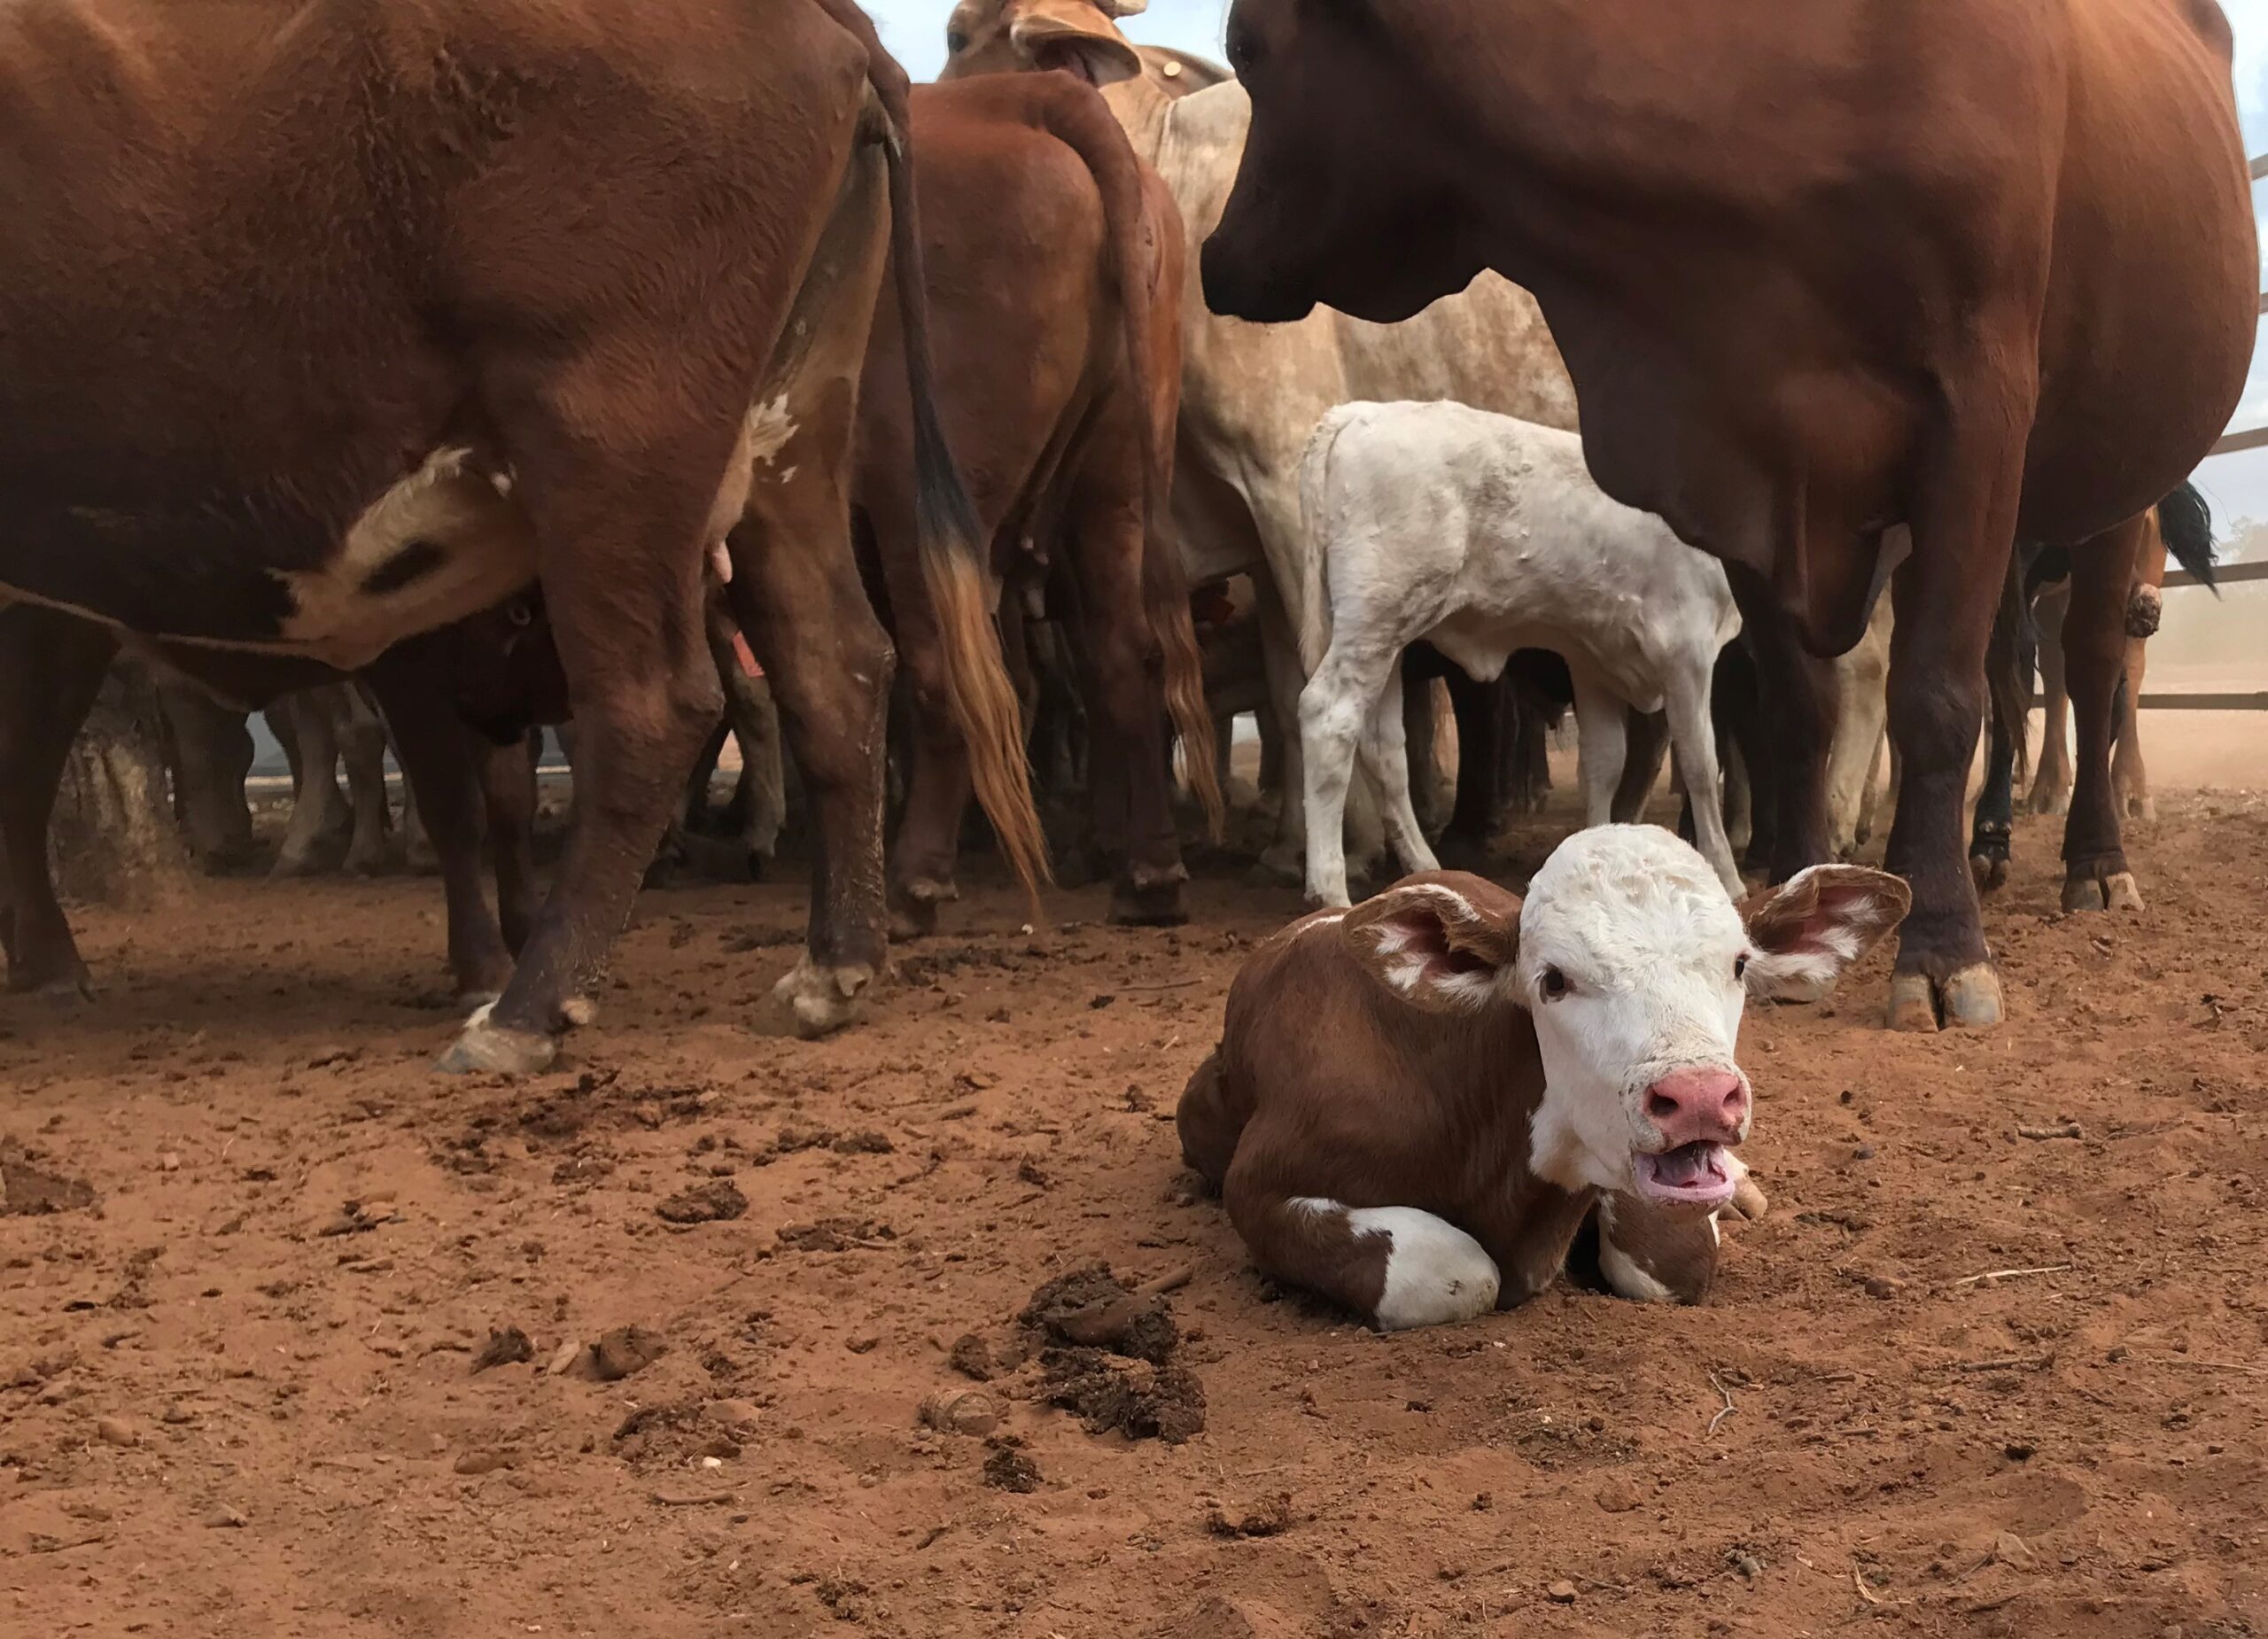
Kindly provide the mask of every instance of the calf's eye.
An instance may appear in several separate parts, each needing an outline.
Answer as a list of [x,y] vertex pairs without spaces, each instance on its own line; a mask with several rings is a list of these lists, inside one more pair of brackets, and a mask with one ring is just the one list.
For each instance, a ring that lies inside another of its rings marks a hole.
[[958,55],[966,50],[970,43],[969,35],[963,31],[957,28],[947,31],[946,43],[949,55]]
[[1553,1002],[1569,995],[1572,988],[1565,974],[1555,967],[1545,968],[1540,976],[1539,988],[1543,999]]
[[1736,981],[1744,979],[1749,959],[1744,954],[1736,958],[1735,975]]

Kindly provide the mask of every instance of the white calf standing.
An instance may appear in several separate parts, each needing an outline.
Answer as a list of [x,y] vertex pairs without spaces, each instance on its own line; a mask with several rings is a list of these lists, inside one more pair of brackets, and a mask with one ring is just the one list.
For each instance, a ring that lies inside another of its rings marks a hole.
[[1691,799],[1700,851],[1736,897],[1744,890],[1725,833],[1710,703],[1713,664],[1741,624],[1720,565],[1682,542],[1657,517],[1613,502],[1589,478],[1578,436],[1450,402],[1356,403],[1335,408],[1320,420],[1303,455],[1301,493],[1309,547],[1323,571],[1301,647],[1309,680],[1301,697],[1309,902],[1326,906],[1349,904],[1342,839],[1343,807],[1355,754],[1380,791],[1388,843],[1408,872],[1439,869],[1412,812],[1402,726],[1401,656],[1407,644],[1424,639],[1479,680],[1496,678],[1515,649],[1534,646],[1561,653],[1573,679],[1587,825],[1606,824],[1625,759],[1625,705],[1667,712],[1674,750]]

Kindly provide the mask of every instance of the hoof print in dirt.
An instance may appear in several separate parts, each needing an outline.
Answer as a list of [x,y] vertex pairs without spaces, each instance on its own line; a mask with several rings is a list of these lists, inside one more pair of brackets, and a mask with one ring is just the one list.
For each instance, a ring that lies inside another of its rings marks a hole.
[[745,1194],[727,1179],[711,1179],[679,1191],[656,1205],[656,1215],[670,1224],[687,1226],[737,1219],[745,1215],[750,1204]]
[[1211,1507],[1204,1522],[1208,1533],[1222,1538],[1262,1538],[1283,1534],[1293,1523],[1289,1493],[1278,1493],[1238,1516],[1232,1516],[1217,1503]]
[[40,1216],[87,1208],[94,1203],[95,1192],[86,1182],[64,1177],[34,1165],[32,1154],[12,1143],[0,1143],[0,1217],[13,1216]]
[[617,1427],[610,1441],[614,1455],[635,1467],[681,1468],[702,1459],[729,1460],[740,1456],[743,1449],[742,1429],[718,1405],[699,1403],[667,1403],[640,1407],[631,1411]]
[[1023,1441],[1014,1435],[1001,1435],[987,1441],[990,1452],[983,1466],[985,1483],[996,1488],[1027,1495],[1038,1490],[1042,1477],[1037,1464],[1023,1449]]
[[641,1326],[632,1325],[608,1331],[591,1346],[590,1355],[592,1375],[601,1381],[618,1381],[644,1370],[668,1352],[669,1343],[661,1336]]
[[486,1342],[473,1357],[470,1369],[475,1375],[501,1365],[531,1362],[534,1356],[534,1348],[527,1334],[517,1326],[491,1330]]

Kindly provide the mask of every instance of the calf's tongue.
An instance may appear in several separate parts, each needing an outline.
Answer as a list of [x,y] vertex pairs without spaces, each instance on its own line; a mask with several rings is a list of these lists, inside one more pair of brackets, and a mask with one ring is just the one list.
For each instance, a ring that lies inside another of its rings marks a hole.
[[1705,1142],[1694,1142],[1662,1154],[1655,1161],[1656,1177],[1663,1184],[1674,1187],[1694,1186],[1712,1180],[1718,1171],[1715,1162],[1717,1146]]

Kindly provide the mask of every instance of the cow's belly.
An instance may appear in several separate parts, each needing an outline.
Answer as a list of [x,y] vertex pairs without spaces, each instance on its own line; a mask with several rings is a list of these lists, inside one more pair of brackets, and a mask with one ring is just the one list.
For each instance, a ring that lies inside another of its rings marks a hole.
[[468,448],[439,449],[414,473],[388,489],[345,530],[331,550],[303,555],[304,565],[283,568],[266,561],[250,527],[204,536],[175,520],[159,524],[94,509],[50,509],[12,551],[0,544],[0,596],[65,610],[139,636],[174,643],[293,656],[349,672],[365,667],[395,642],[492,607],[535,579],[534,534],[509,493],[509,479],[484,470]]

